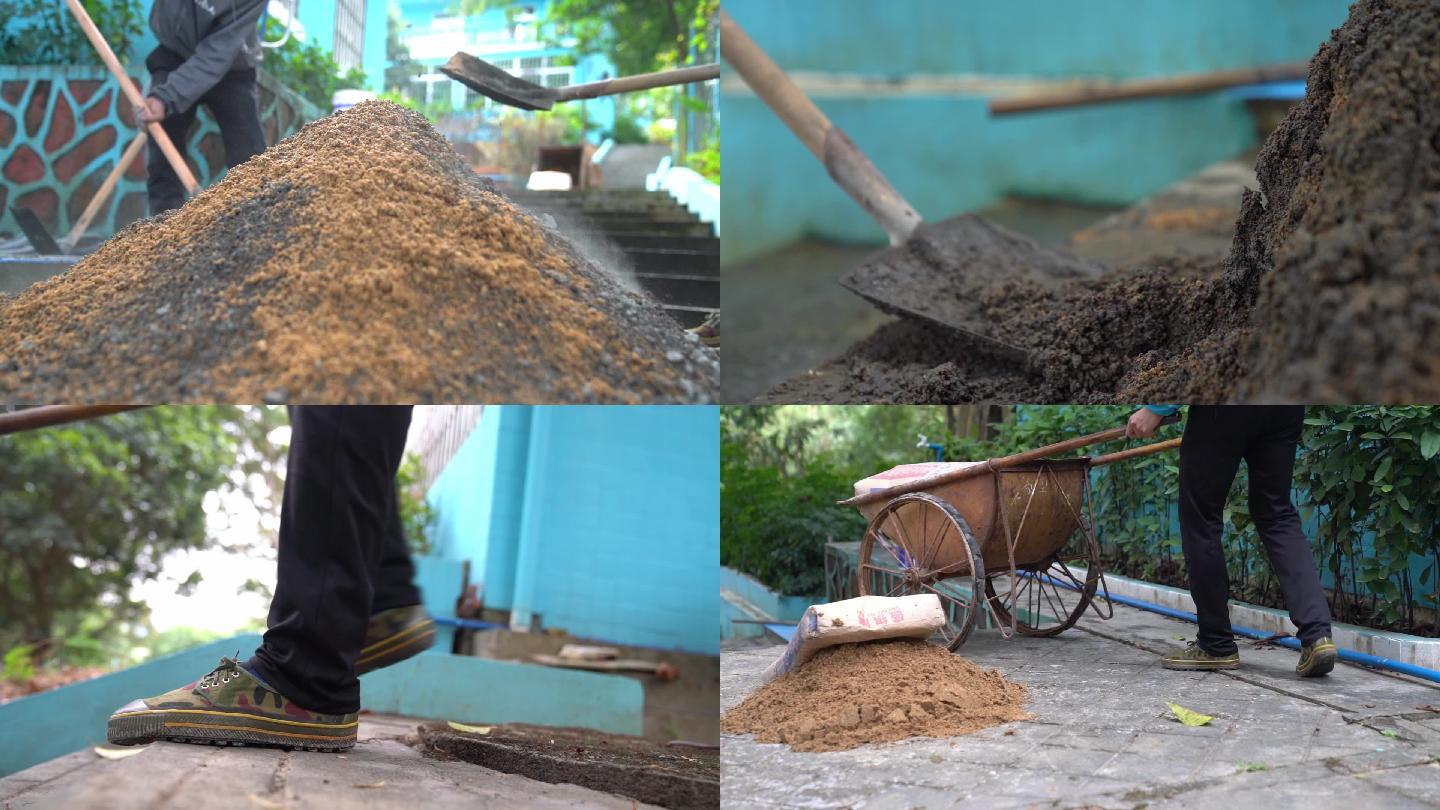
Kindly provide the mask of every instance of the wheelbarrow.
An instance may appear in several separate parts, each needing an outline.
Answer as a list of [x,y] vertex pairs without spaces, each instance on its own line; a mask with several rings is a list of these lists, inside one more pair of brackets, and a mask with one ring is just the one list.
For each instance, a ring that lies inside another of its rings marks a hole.
[[[1180,446],[1178,438],[1093,457],[1050,458],[1124,436],[1124,426],[1008,456],[984,461],[926,465],[928,473],[916,478],[901,467],[876,477],[901,481],[839,502],[856,508],[870,521],[860,544],[857,590],[860,595],[904,595],[931,593],[938,595],[950,621],[940,632],[942,642],[953,652],[964,643],[982,610],[989,612],[1003,635],[1053,636],[1073,626],[1090,606],[1105,620],[1114,612],[1103,612],[1094,597],[1104,586],[1100,547],[1092,525],[1090,469]],[[1170,416],[1162,424],[1174,423],[1178,417]]]

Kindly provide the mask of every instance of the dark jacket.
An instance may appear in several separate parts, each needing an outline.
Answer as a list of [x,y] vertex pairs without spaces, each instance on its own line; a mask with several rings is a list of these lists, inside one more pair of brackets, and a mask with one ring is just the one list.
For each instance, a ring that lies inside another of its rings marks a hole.
[[229,71],[256,67],[261,58],[258,23],[267,0],[154,0],[150,16],[150,27],[163,47],[184,59],[183,63],[150,88],[148,94],[162,101],[169,116],[189,109]]

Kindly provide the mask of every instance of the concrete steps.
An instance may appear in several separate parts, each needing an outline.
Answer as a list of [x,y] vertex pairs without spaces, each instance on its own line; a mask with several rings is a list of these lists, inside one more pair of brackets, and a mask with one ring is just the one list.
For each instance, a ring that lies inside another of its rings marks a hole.
[[641,285],[684,327],[696,326],[720,307],[719,242],[710,226],[702,222],[664,193],[618,188],[544,192],[517,191],[510,195],[511,200],[537,213],[550,215],[562,232],[573,234],[578,245],[599,242],[592,258],[603,261],[613,248]]

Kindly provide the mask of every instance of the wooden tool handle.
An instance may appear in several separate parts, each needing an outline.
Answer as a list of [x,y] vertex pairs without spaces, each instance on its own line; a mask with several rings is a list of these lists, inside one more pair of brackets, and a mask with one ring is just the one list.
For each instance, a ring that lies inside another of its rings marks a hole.
[[921,222],[920,216],[844,132],[834,125],[721,7],[719,14],[722,57],[757,95],[791,130],[822,163],[830,175],[888,234],[892,244],[902,244]]
[[[106,66],[118,81],[121,89],[134,107],[144,106],[144,99],[134,83],[126,73],[108,44],[78,0],[66,0],[66,4]],[[199,184],[174,145],[159,123],[152,122],[143,126],[156,142],[188,192],[194,194],[200,189]]]
[[91,405],[87,406],[65,405],[55,405],[30,408],[0,414],[0,435],[35,429],[87,419],[149,406],[137,405]]
[[138,132],[124,151],[116,165],[105,179],[73,226],[70,232],[61,243],[67,253],[74,248],[118,183],[120,178],[139,154],[148,139],[146,131],[142,129]]
[[1094,457],[1090,459],[1090,467],[1096,467],[1102,466],[1116,462],[1178,448],[1182,442],[1182,438],[1177,438]]
[[996,99],[989,102],[989,112],[993,117],[1029,112],[1159,96],[1201,93],[1230,87],[1278,81],[1287,81],[1307,78],[1309,63],[1297,62],[1254,68],[1216,71],[1154,79],[1143,79],[1098,86],[1069,89],[1035,95]]
[[556,88],[556,101],[565,101],[585,99],[668,86],[706,81],[718,78],[720,73],[719,63],[715,63],[642,74]]
[[[1060,454],[1124,437],[1128,428],[1121,426],[1004,457],[994,459],[950,472],[926,478],[878,491],[856,496],[838,503],[842,505],[855,505],[876,500],[893,498],[899,495],[926,490],[938,485],[997,473],[1007,468],[1045,459]],[[1180,417],[1172,414],[1161,420],[1160,425],[1176,423]]]

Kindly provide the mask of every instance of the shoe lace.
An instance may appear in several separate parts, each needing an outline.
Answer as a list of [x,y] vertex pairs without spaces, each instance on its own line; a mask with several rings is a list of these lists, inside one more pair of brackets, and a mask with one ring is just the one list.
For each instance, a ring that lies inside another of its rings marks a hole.
[[199,681],[198,688],[203,689],[209,689],[219,685],[228,683],[232,680],[238,679],[243,671],[238,661],[238,649],[235,657],[222,657],[219,665]]

